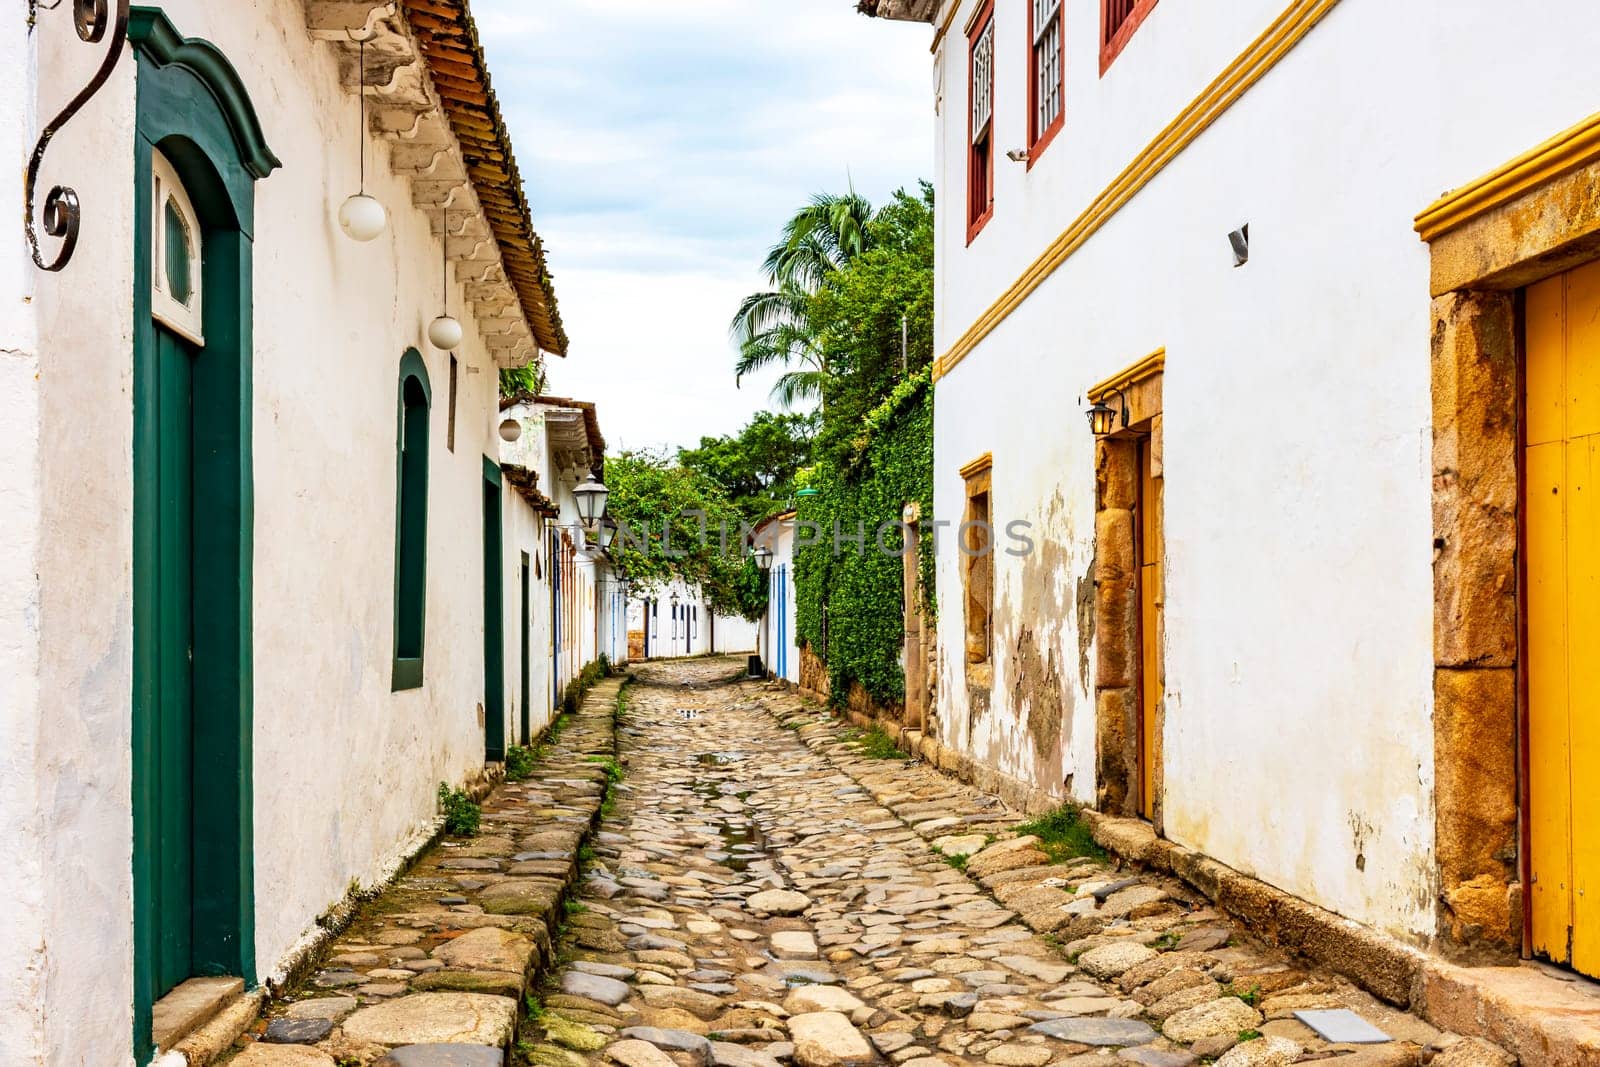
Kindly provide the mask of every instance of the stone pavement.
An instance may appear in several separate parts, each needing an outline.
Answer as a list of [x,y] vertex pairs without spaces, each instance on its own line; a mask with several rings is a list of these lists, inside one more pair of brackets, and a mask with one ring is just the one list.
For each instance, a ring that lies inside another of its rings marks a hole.
[[522,996],[540,967],[551,959],[552,936],[564,919],[563,899],[577,873],[584,845],[599,818],[614,750],[614,715],[621,679],[598,683],[577,713],[563,720],[557,737],[547,740],[532,778],[498,787],[484,802],[479,836],[442,840],[361,912],[331,947],[321,967],[258,1025],[228,1063],[233,1067],[482,1067],[502,1064],[515,1038]]
[[[996,801],[908,761],[871,759],[819,710],[778,686],[739,682],[728,659],[645,665],[631,690],[618,745],[628,775],[617,788],[617,809],[597,834],[582,901],[558,950],[559,968],[542,990],[517,1055],[542,1067],[580,1067],[608,1062],[630,1067],[857,1067],[861,1065],[1039,1067],[1181,1067],[1213,1059],[1225,1067],[1251,1067],[1328,1060],[1340,1067],[1382,1067],[1430,1062],[1438,1067],[1499,1067],[1510,1060],[1490,1045],[1454,1037],[1382,1004],[1339,978],[1313,972],[1258,944],[1178,883],[1113,869],[1104,858],[1069,854],[1057,842],[1014,833],[1022,818]],[[1294,1017],[1295,1010],[1351,1008],[1393,1038],[1376,1045],[1332,1045]]]

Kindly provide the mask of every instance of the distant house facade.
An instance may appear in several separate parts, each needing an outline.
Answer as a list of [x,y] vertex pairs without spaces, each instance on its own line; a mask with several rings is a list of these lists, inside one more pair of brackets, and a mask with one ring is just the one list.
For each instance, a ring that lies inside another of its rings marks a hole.
[[757,649],[762,658],[763,666],[769,677],[799,685],[801,659],[797,629],[795,567],[796,512],[789,511],[767,518],[753,530],[753,543],[772,553],[767,573],[767,608],[760,623]]
[[560,705],[565,692],[586,666],[604,656],[612,665],[627,663],[624,586],[599,540],[598,531],[585,528],[573,490],[589,478],[604,479],[605,446],[595,403],[549,396],[510,397],[501,402],[502,415],[517,426],[514,439],[502,444],[502,457],[517,492],[511,506],[519,553],[531,567],[533,628],[527,656],[535,662],[529,673],[527,736],[536,736]]
[[1235,4],[867,0],[863,11],[932,25],[938,204],[935,518],[950,530],[1025,523],[1032,550],[972,556],[950,535],[938,542],[938,682],[927,730],[968,763],[1047,802],[1070,800],[1149,822],[1161,835],[1334,912],[1415,944],[1543,958],[1600,976],[1600,810],[1575,782],[1600,779],[1600,737],[1589,701],[1599,688],[1590,608],[1600,557],[1585,471],[1600,399],[1599,270],[1600,78],[1589,55],[1591,5],[1572,0],[1542,6],[1536,23],[1506,18],[1501,4],[1399,5],[1330,0],[1244,0]]
[[[436,830],[436,788],[482,785],[514,736],[517,542],[506,534],[498,372],[566,352],[552,284],[465,0],[360,4],[339,0],[172,0],[157,6],[32,4],[0,29],[0,64],[11,105],[0,123],[4,198],[31,211],[0,260],[0,699],[7,787],[0,796],[0,837],[16,877],[0,939],[0,1063],[145,1064],[184,1041],[161,1002],[196,976],[226,977],[216,1007],[285,974],[323,934],[317,922],[356,888],[380,883]],[[82,89],[82,109],[60,111]]]
[[632,595],[627,604],[627,632],[631,647],[641,650],[644,659],[670,659],[716,654],[752,653],[756,644],[756,624],[741,617],[718,614],[699,586],[680,580],[673,580],[654,590],[648,596]]

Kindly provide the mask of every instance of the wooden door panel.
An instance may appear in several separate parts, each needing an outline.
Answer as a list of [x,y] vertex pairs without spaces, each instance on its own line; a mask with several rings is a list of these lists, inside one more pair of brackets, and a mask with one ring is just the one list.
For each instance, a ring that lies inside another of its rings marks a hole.
[[193,368],[190,352],[173,334],[157,330],[159,459],[156,598],[159,624],[155,789],[156,804],[154,939],[158,996],[192,976],[194,855],[193,746],[194,471],[192,390]]
[[[1600,491],[1600,436],[1589,436],[1568,444],[1568,557],[1569,653],[1568,724],[1571,806],[1573,914],[1572,965],[1587,974],[1600,975]],[[1600,382],[1589,395],[1600,402]],[[1591,345],[1587,353],[1600,353],[1600,345]],[[1599,293],[1591,306],[1600,311]],[[1600,365],[1600,359],[1589,358],[1589,365]]]
[[1528,289],[1525,301],[1526,387],[1525,444],[1532,446],[1562,440],[1565,432],[1564,412],[1565,338],[1565,285],[1559,277]]
[[1565,274],[1565,410],[1566,436],[1570,440],[1600,433],[1600,260]]
[[1529,731],[1529,846],[1533,880],[1529,895],[1534,952],[1592,975],[1600,972],[1600,773],[1600,498],[1600,262],[1531,286],[1526,297],[1526,446],[1524,483],[1526,667]]

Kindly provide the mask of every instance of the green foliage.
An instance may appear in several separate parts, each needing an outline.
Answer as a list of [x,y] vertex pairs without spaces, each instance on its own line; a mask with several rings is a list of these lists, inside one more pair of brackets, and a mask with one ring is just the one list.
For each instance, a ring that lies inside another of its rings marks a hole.
[[[610,674],[609,662],[603,657],[585,666],[576,677],[569,682],[563,694],[560,715],[565,716],[575,714],[581,706],[590,689],[599,681]],[[556,740],[563,725],[562,719],[558,718],[545,738],[546,743],[552,743]]]
[[[903,568],[898,523],[903,506],[914,501],[932,515],[933,411],[932,385],[934,225],[932,187],[923,182],[916,191],[902,190],[877,211],[856,194],[820,195],[790,218],[763,266],[773,288],[746,298],[734,318],[732,333],[741,350],[735,372],[741,376],[771,365],[787,368],[775,394],[786,404],[801,395],[820,398],[819,424],[809,443],[811,466],[786,475],[791,487],[816,491],[800,501],[795,570],[798,637],[828,666],[834,703],[842,703],[857,682],[875,699],[889,703],[903,698]],[[757,458],[776,424],[753,425],[725,448],[707,442],[682,457],[706,472],[751,516],[776,507],[773,489],[786,474]],[[934,554],[927,534],[922,543],[921,595],[931,615]],[[843,541],[862,533],[865,544]],[[821,530],[821,543],[804,545]]]
[[511,782],[524,781],[532,775],[537,760],[532,748],[512,744],[506,751],[505,768],[506,780]]
[[443,813],[445,831],[452,836],[470,837],[478,835],[481,818],[481,807],[463,790],[451,790],[446,783],[440,782],[438,789],[438,800]]
[[1263,1039],[1264,1035],[1260,1031],[1251,1029],[1240,1031],[1238,1037],[1240,1043],[1246,1043]]
[[787,508],[799,474],[810,462],[812,441],[820,424],[816,414],[776,413],[763,411],[758,413],[738,434],[721,437],[702,437],[698,448],[679,450],[678,463],[715,483],[746,522],[752,525]]
[[1081,820],[1079,809],[1071,805],[1066,805],[1014,829],[1018,835],[1033,835],[1039,839],[1039,848],[1051,857],[1052,862],[1060,862],[1070,859],[1084,857],[1104,859],[1107,854],[1094,841],[1087,825]]
[[1261,990],[1258,984],[1242,990],[1236,983],[1227,987],[1224,991],[1224,995],[1237,998],[1252,1007],[1256,1007],[1261,999]]
[[613,784],[621,781],[624,777],[624,772],[621,766],[613,757],[592,756],[587,758],[587,762],[600,764],[605,773],[608,782]]
[[[834,701],[841,704],[856,681],[876,700],[888,702],[903,698],[903,564],[900,556],[880,549],[879,534],[885,532],[882,544],[899,552],[902,539],[897,524],[905,502],[918,501],[927,516],[932,510],[933,393],[930,375],[925,370],[890,395],[867,431],[868,420],[856,420],[857,438],[847,442],[837,461],[816,466],[809,485],[818,493],[800,503],[799,518],[799,536],[821,530],[820,542],[797,548],[795,564],[797,635],[827,663]],[[933,562],[931,534],[923,534],[924,589],[932,588],[929,572]],[[865,530],[865,546],[842,541],[837,553],[831,539],[835,528],[848,537]]]
[[865,758],[877,760],[903,760],[911,758],[909,754],[899,748],[896,742],[882,727],[875,726],[860,735],[854,742]]
[[611,493],[607,509],[620,527],[609,552],[638,595],[649,596],[675,579],[698,586],[715,612],[757,620],[765,610],[765,583],[755,563],[744,555],[742,515],[720,486],[703,472],[646,452],[627,452],[607,459],[606,476]]
[[515,397],[532,397],[542,395],[547,384],[544,367],[541,362],[536,361],[521,367],[502,369],[499,374],[499,386],[501,399],[509,399]]
[[[816,447],[821,459],[848,454],[864,430],[863,421],[912,373],[930,365],[933,357],[933,214],[931,189],[924,185],[919,196],[902,191],[874,217],[868,228],[872,236],[869,248],[832,277],[810,302],[808,319],[830,375],[824,390],[824,422]],[[902,362],[902,321],[906,343]]]
[[871,248],[875,235],[871,203],[852,192],[845,194],[819,194],[787,221],[779,242],[770,249],[763,267],[772,290],[752,294],[741,303],[729,330],[739,350],[735,380],[768,367],[781,366],[786,369],[771,393],[774,400],[786,407],[823,396],[833,373],[811,317],[812,297],[833,283],[834,277]]

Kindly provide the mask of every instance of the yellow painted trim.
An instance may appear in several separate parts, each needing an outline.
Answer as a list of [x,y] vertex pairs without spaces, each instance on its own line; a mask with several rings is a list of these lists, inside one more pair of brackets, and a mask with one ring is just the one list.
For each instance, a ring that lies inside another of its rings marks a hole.
[[947,16],[937,32],[930,48],[930,54],[937,54],[939,48],[959,13],[963,0],[955,0]]
[[1279,62],[1338,4],[1339,0],[1296,0],[1238,57],[1146,147],[1088,207],[933,365],[935,380],[948,373],[1017,308],[1143,188]]
[[1087,399],[1093,403],[1106,399],[1115,393],[1147,380],[1163,372],[1166,352],[1162,347],[1130,366],[1090,388],[1087,393]]
[[1600,161],[1600,114],[1596,114],[1469,184],[1442,196],[1415,218],[1415,228],[1425,242],[1432,240],[1524,195],[1541,185],[1579,168]]
[[969,480],[975,476],[991,469],[993,464],[992,452],[988,452],[968,463],[959,470],[960,476],[965,480]]
[[[963,36],[970,38],[974,29],[987,6],[985,0],[978,0],[972,12],[963,27]],[[957,9],[962,5],[958,2]]]

